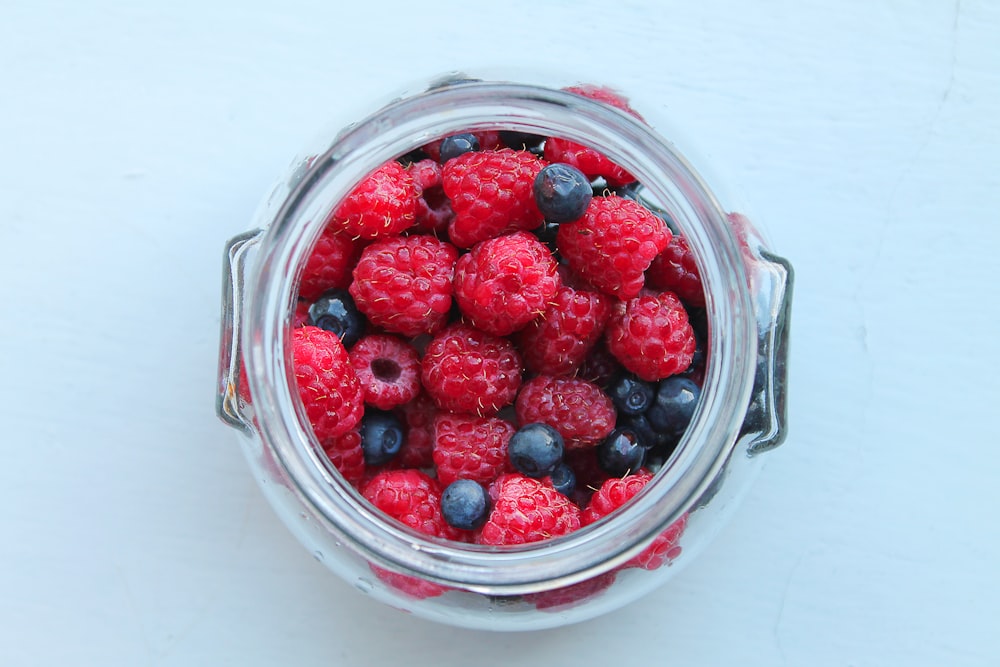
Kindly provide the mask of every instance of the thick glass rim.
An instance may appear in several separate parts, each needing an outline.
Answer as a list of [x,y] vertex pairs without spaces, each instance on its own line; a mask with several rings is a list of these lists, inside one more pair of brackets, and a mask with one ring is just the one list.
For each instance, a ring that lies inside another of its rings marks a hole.
[[[719,474],[736,447],[753,384],[757,341],[757,327],[746,257],[719,201],[683,155],[651,126],[619,110],[558,89],[519,83],[468,80],[441,85],[395,100],[363,120],[344,129],[311,164],[273,216],[263,222],[268,226],[247,279],[246,323],[241,343],[247,359],[247,375],[260,434],[292,481],[296,492],[331,535],[379,565],[448,585],[491,594],[513,594],[572,584],[593,577],[627,560],[692,507]],[[690,243],[706,289],[706,307],[711,335],[701,403],[685,436],[671,458],[639,495],[609,519],[559,538],[515,547],[482,547],[429,538],[383,516],[325,463],[295,393],[287,333],[298,275],[332,208],[365,176],[385,162],[433,140],[458,131],[504,129],[565,138],[596,147],[639,179],[653,200],[665,209]],[[657,119],[653,121],[662,132],[665,125]]]

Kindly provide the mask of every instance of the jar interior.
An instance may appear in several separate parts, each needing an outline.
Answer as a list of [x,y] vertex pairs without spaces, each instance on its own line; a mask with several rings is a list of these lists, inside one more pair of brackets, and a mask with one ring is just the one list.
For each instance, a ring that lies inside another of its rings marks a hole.
[[[259,420],[259,430],[301,498],[329,533],[351,544],[369,561],[431,581],[493,596],[520,595],[592,580],[632,558],[707,495],[735,450],[753,382],[756,326],[745,260],[720,203],[681,154],[650,126],[620,111],[561,90],[510,83],[469,81],[441,86],[395,101],[340,133],[326,152],[313,158],[269,225],[248,291],[247,318],[243,347],[252,371],[247,375],[257,414],[273,417]],[[497,548],[430,538],[382,515],[339,475],[322,452],[295,392],[288,334],[301,268],[334,209],[361,180],[384,163],[456,132],[500,130],[563,138],[593,147],[633,174],[642,185],[641,197],[666,214],[691,245],[705,288],[709,347],[701,398],[687,431],[651,483],[609,520],[601,521],[565,536],[525,545]]]

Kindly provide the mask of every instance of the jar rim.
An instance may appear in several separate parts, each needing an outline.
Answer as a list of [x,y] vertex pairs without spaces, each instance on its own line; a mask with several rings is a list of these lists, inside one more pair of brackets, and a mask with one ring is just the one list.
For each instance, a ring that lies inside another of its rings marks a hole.
[[[669,525],[690,510],[721,471],[736,448],[753,383],[757,345],[755,313],[745,256],[717,198],[683,155],[647,123],[611,107],[560,89],[524,83],[466,80],[433,87],[392,101],[365,119],[345,128],[313,163],[271,217],[247,281],[246,318],[241,340],[260,436],[292,479],[296,492],[326,529],[371,561],[405,573],[490,594],[516,593],[575,583],[606,571],[630,558]],[[524,545],[498,548],[452,542],[422,535],[382,515],[325,463],[297,396],[290,358],[289,321],[299,273],[331,210],[362,178],[385,162],[444,135],[481,129],[503,129],[562,137],[595,147],[635,176],[684,233],[696,259],[706,293],[706,311],[711,334],[702,396],[691,424],[671,458],[638,495],[612,517],[562,537]]]

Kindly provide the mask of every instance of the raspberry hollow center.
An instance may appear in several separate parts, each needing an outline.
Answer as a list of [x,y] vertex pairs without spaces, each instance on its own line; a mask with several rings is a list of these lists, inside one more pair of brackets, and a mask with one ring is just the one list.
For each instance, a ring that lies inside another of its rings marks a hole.
[[401,376],[401,369],[398,363],[391,359],[383,358],[379,358],[372,361],[371,365],[371,369],[374,376],[379,379],[386,382],[395,382]]

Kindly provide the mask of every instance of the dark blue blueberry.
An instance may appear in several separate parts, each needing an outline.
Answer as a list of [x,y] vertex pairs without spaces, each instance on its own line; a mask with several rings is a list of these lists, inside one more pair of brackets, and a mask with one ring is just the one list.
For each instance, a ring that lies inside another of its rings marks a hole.
[[618,418],[616,426],[629,429],[635,433],[639,438],[643,447],[649,449],[666,443],[673,438],[656,430],[650,423],[645,414],[638,415],[623,415]]
[[466,479],[458,479],[446,487],[441,496],[441,509],[443,517],[448,524],[458,529],[471,530],[478,528],[484,523],[488,515],[489,509],[488,497],[485,489],[477,482]]
[[607,393],[620,414],[631,415],[636,415],[644,413],[652,403],[657,388],[654,383],[644,381],[630,374],[623,374],[614,380],[608,388]]
[[576,477],[574,472],[570,466],[562,461],[549,476],[553,486],[556,490],[566,496],[570,496],[576,488]]
[[427,154],[420,148],[416,148],[399,157],[397,160],[402,166],[406,167],[413,163],[428,159]]
[[545,166],[534,179],[533,190],[536,204],[546,220],[556,223],[570,222],[579,219],[585,212],[593,196],[590,183],[580,170],[566,164],[556,163]]
[[701,390],[699,386],[688,378],[680,376],[671,376],[660,381],[654,401],[645,414],[650,423],[657,431],[670,435],[678,435],[684,432],[691,420],[700,397]]
[[353,299],[347,290],[331,290],[322,294],[308,309],[308,323],[312,325],[334,333],[340,337],[345,347],[350,347],[363,335],[365,327],[365,318],[358,310]]
[[705,359],[706,349],[708,342],[708,336],[707,315],[705,309],[687,309],[689,321],[694,332],[696,345],[691,364],[680,375],[686,376],[703,367]]
[[545,477],[554,471],[562,460],[564,448],[563,438],[555,428],[543,423],[531,423],[520,428],[511,437],[508,444],[508,453],[512,466],[524,475],[535,478]]
[[644,462],[646,451],[639,436],[633,431],[627,428],[616,428],[597,446],[598,465],[606,472],[615,477],[621,477],[638,471],[642,466]]
[[541,135],[534,134],[516,131],[509,131],[503,130],[499,132],[500,140],[508,147],[515,150],[525,150],[533,152],[539,152],[545,137]]
[[659,445],[647,451],[644,468],[654,474],[660,470],[670,458],[676,448],[676,441],[663,445]]
[[470,133],[464,133],[446,137],[442,142],[440,148],[440,161],[442,164],[453,158],[468,152],[478,151],[480,147],[479,141],[477,137]]
[[405,438],[405,433],[402,423],[393,413],[368,407],[361,423],[360,431],[362,440],[361,444],[366,465],[374,466],[381,465],[388,462],[399,453]]
[[556,240],[559,224],[548,221],[544,221],[540,226],[532,230],[536,237],[550,249],[554,253],[558,252]]

